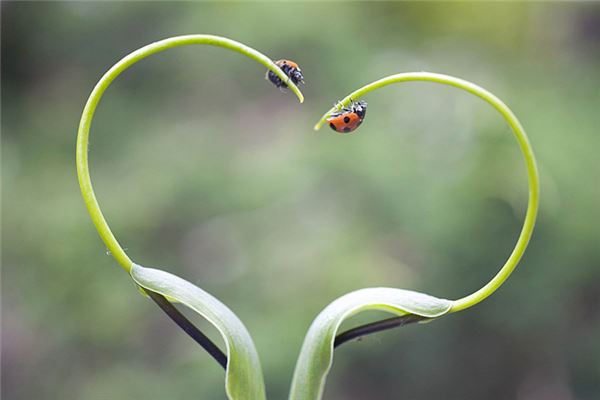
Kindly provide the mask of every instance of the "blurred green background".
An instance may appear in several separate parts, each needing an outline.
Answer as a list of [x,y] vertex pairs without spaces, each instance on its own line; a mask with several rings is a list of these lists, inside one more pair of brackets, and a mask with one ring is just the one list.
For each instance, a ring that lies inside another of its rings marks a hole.
[[[133,259],[143,265],[161,267],[194,282],[229,305],[246,324],[259,349],[270,400],[286,398],[297,354],[310,322],[330,301],[351,290],[372,286],[402,287],[454,299],[476,290],[496,273],[515,243],[525,211],[527,191],[523,161],[508,126],[486,103],[458,90],[425,83],[398,84],[368,96],[369,114],[356,135],[340,136],[325,128],[317,134],[311,127],[334,102],[360,86],[393,73],[423,70],[450,74],[473,81],[494,92],[514,110],[528,132],[540,165],[542,197],[539,221],[527,253],[512,278],[492,297],[473,309],[425,326],[412,326],[372,336],[338,349],[324,398],[329,399],[477,399],[560,400],[600,398],[600,4],[594,3],[176,3],[112,2],[2,3],[2,178],[3,182],[2,267],[2,399],[224,399],[223,370],[138,291],[106,251],[86,212],[77,183],[74,160],[76,131],[84,102],[100,76],[124,55],[153,41],[184,33],[212,33],[241,41],[274,58],[289,58],[301,64],[306,80],[304,105],[264,80],[264,69],[253,61],[223,49],[197,46],[174,49],[143,61],[121,75],[104,96],[91,127],[90,167],[99,201],[115,234]],[[214,330],[200,321],[212,338],[222,344]],[[381,317],[373,313],[360,321]]]

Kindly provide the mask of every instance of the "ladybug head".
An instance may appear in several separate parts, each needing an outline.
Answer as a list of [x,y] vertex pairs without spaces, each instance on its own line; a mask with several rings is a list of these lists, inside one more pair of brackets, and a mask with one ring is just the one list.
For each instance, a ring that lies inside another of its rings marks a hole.
[[352,103],[350,107],[353,112],[355,113],[362,119],[365,117],[367,109],[367,105],[366,101],[362,100],[358,100],[360,101],[352,102]]
[[294,84],[304,83],[304,78],[302,74],[301,70],[297,64],[291,61],[287,60],[281,60],[277,62],[280,67],[285,74],[290,77],[290,78]]
[[304,83],[304,78],[299,68],[297,68],[290,70],[290,72],[288,74],[293,83],[297,85],[299,83]]

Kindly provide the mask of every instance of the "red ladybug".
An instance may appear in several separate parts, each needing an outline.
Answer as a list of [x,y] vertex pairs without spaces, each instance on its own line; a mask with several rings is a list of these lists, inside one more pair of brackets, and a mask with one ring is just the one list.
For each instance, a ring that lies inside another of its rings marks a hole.
[[353,100],[349,106],[331,114],[327,119],[330,127],[334,130],[341,133],[348,133],[353,131],[359,127],[363,121],[365,117],[367,109],[367,103],[361,100],[354,102]]
[[[292,61],[283,59],[274,62],[289,78],[296,85],[300,83],[304,83],[304,78],[298,64]],[[266,75],[266,79],[270,81],[277,87],[283,90],[289,86],[283,81],[273,72],[269,70]]]

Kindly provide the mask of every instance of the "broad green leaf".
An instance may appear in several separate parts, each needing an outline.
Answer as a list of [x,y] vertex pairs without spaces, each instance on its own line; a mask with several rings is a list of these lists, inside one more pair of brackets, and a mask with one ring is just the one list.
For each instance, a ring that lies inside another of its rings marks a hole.
[[319,400],[322,396],[327,375],[331,367],[333,360],[334,341],[339,328],[344,320],[363,311],[372,310],[382,310],[398,315],[414,314],[420,316],[431,318],[440,317],[449,311],[452,305],[452,301],[433,297],[425,294],[406,290],[387,288],[366,288],[349,293],[335,300],[320,313],[310,327],[303,344],[295,370],[289,400]]
[[141,287],[160,294],[185,305],[201,315],[215,326],[221,334],[226,344],[226,352],[228,359],[226,371],[226,392],[230,400],[262,400],[266,398],[261,366],[255,346],[245,326],[233,312],[217,299],[196,286],[170,273],[133,264],[131,275],[135,282]]

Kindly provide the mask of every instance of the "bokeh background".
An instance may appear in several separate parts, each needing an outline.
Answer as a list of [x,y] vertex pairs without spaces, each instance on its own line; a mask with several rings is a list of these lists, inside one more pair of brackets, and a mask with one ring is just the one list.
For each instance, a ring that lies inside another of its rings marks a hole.
[[[489,280],[508,256],[520,230],[527,199],[525,170],[516,142],[501,117],[479,99],[455,89],[424,83],[399,84],[368,96],[369,114],[357,134],[342,137],[326,128],[318,133],[311,126],[334,102],[364,84],[393,73],[424,70],[451,74],[476,82],[505,100],[525,125],[539,161],[543,191],[539,220],[529,249],[514,275],[495,295],[473,309],[430,324],[381,333],[338,349],[324,399],[474,399],[567,400],[600,399],[600,7],[598,3],[318,3],[2,2],[2,177],[3,183],[2,264],[2,399],[224,399],[223,370],[142,295],[105,250],[84,208],[77,183],[74,158],[76,131],[84,102],[100,76],[122,56],[150,42],[179,34],[212,33],[239,40],[276,59],[285,57],[299,62],[306,77],[305,105],[263,80],[265,70],[253,61],[222,49],[196,46],[174,49],[143,61],[124,73],[105,94],[92,125],[90,157],[92,177],[100,203],[113,231],[133,259],[143,265],[161,267],[190,280],[224,301],[245,322],[259,349],[270,399],[286,399],[295,361],[309,324],[326,304],[348,291],[371,286],[402,287],[453,299],[470,293]],[[208,324],[198,321],[220,345],[220,339]],[[372,313],[359,321],[379,318]]]

